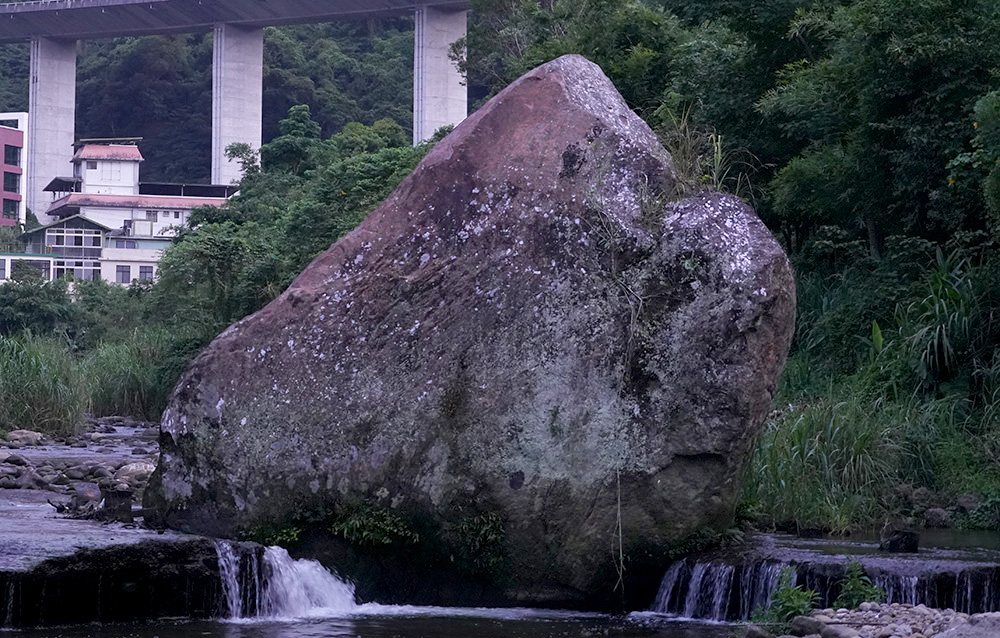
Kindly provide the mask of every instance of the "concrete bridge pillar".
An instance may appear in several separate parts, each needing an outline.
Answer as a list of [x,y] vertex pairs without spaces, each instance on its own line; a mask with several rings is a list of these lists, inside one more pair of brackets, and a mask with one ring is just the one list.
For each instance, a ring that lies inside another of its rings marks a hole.
[[29,150],[27,172],[28,180],[26,198],[28,207],[44,223],[49,220],[45,214],[52,197],[43,190],[54,177],[71,176],[75,137],[76,75],[77,41],[45,38],[32,39],[30,57],[29,118],[27,144]]
[[235,142],[248,143],[255,151],[260,149],[262,141],[263,55],[263,29],[243,29],[232,25],[222,24],[215,27],[214,32],[212,139],[212,169],[211,180],[213,184],[229,184],[242,178],[239,162],[228,160],[225,155],[225,148]]
[[452,43],[466,36],[467,30],[467,11],[444,10],[425,6],[416,10],[415,50],[414,63],[414,144],[419,143],[431,137],[438,128],[448,125],[456,125],[467,117],[467,89],[461,74],[449,57],[449,50]]

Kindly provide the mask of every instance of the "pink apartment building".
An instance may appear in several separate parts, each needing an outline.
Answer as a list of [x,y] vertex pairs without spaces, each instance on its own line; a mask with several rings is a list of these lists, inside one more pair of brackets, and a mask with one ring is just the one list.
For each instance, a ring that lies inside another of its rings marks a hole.
[[0,196],[2,203],[0,210],[0,226],[24,225],[26,215],[25,200],[26,187],[25,162],[26,158],[25,141],[27,125],[27,113],[0,113],[0,172],[2,172],[2,183],[0,183]]

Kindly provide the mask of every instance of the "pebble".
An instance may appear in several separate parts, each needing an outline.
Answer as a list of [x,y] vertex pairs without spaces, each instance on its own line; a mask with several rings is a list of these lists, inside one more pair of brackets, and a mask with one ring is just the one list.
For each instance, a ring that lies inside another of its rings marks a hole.
[[799,629],[799,634],[818,633],[823,638],[931,638],[952,628],[969,622],[970,616],[950,609],[944,610],[929,608],[924,605],[890,604],[881,604],[866,602],[854,610],[840,609],[836,610],[830,609],[819,610],[807,617],[799,617],[793,620],[792,627]]
[[4,462],[11,465],[22,466],[28,465],[27,461],[24,457],[17,454],[10,454]]
[[[155,425],[115,417],[88,422],[92,430],[73,438],[49,440],[39,433],[24,430],[10,433],[2,443],[8,448],[0,452],[0,489],[26,489],[45,490],[72,495],[76,492],[74,486],[84,485],[88,496],[99,488],[126,490],[140,495],[155,467],[158,429]],[[43,445],[54,448],[90,448],[96,457],[86,460],[40,459],[36,465],[13,449]],[[120,432],[112,423],[137,429],[130,433]],[[122,458],[130,450],[130,458]],[[105,453],[111,458],[100,458]],[[92,448],[90,441],[98,442]]]

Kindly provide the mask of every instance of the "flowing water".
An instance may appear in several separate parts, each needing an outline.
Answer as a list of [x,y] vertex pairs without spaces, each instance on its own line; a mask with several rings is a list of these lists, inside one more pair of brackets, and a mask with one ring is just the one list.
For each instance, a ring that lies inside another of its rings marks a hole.
[[432,612],[409,613],[309,619],[285,622],[221,623],[216,622],[178,623],[157,622],[139,626],[115,626],[60,628],[18,631],[8,634],[13,638],[347,638],[576,638],[600,636],[604,638],[733,638],[733,626],[684,623],[651,623],[642,618],[629,620],[551,615],[510,610],[482,610],[478,612],[466,610],[437,610]]
[[651,610],[662,614],[693,619],[732,620],[749,620],[753,611],[764,606],[778,585],[781,571],[791,570],[795,583],[818,592],[822,606],[831,606],[838,593],[844,570],[850,561],[858,561],[875,584],[884,591],[888,602],[926,605],[972,613],[1000,610],[1000,535],[956,532],[941,533],[929,530],[922,534],[922,547],[917,554],[884,554],[877,550],[877,537],[803,539],[784,535],[759,535],[745,547],[712,553],[675,562],[666,571]]
[[312,560],[294,560],[280,547],[267,547],[259,561],[256,555],[240,557],[225,540],[215,543],[227,619],[218,622],[156,621],[139,625],[95,625],[2,632],[15,638],[181,638],[196,636],[212,638],[562,638],[578,636],[600,636],[624,638],[732,638],[731,626],[665,620],[656,614],[635,614],[623,619],[604,615],[547,610],[416,607],[356,603],[353,586]]

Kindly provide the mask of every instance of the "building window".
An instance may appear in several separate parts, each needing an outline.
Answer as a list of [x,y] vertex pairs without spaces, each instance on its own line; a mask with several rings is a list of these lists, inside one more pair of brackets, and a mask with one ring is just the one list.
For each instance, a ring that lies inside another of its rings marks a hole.
[[0,280],[2,280],[6,279],[6,260],[0,259]]
[[16,146],[8,145],[4,145],[4,163],[10,166],[21,166],[21,148]]
[[76,280],[82,280],[95,281],[101,279],[100,272],[101,266],[100,262],[94,261],[76,261],[56,260],[54,263],[55,268],[54,275],[56,279],[66,278]]
[[126,284],[131,283],[131,267],[127,265],[116,265],[116,282]]
[[15,193],[19,193],[20,181],[20,175],[14,173],[4,172],[3,187],[5,192]]
[[139,266],[139,281],[153,281],[153,266]]
[[179,219],[181,218],[181,214],[180,211],[174,211],[174,219]]
[[151,211],[147,210],[145,213],[145,220],[154,222],[158,221],[158,216],[157,211]]
[[132,240],[116,240],[116,244],[115,247],[121,249],[133,249],[137,248],[136,241]]
[[16,264],[21,264],[35,269],[42,273],[43,279],[46,281],[50,280],[50,262],[46,261],[17,259],[19,260],[11,260],[11,272],[13,273],[15,263]]
[[98,166],[97,161],[89,160],[86,162],[86,166],[87,170],[97,170]]
[[19,219],[19,202],[15,200],[4,199],[3,202],[3,211],[2,209],[3,218],[16,220]]

